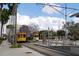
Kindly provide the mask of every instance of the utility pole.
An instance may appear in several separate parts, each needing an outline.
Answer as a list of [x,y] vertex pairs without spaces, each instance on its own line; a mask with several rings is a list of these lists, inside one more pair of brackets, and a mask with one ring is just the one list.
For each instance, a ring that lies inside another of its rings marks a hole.
[[67,40],[67,4],[65,4],[65,20],[66,24],[65,31],[66,31],[65,36]]
[[[65,29],[65,40],[69,39],[68,38],[67,27],[67,4],[65,4],[65,23],[66,21]],[[65,42],[64,41],[63,39],[63,46]]]
[[13,10],[12,11],[14,17],[15,17],[14,21],[15,19],[14,23],[15,21],[14,26],[15,27],[14,30],[15,34],[14,35],[14,44],[17,44],[16,36],[17,24],[17,5],[18,4],[14,3]]
[[15,44],[17,44],[17,40],[16,38],[17,34],[16,36],[17,30],[17,4],[15,4]]
[[50,43],[49,38],[50,40],[49,33],[50,30],[48,26],[48,46],[50,46]]

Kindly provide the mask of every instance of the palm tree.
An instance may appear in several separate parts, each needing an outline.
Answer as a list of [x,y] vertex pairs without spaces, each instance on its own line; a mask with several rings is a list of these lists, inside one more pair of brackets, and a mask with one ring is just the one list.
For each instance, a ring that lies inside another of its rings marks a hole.
[[[1,16],[3,5],[5,5],[5,3],[0,3],[0,21],[3,21],[1,19],[2,17]],[[1,37],[2,35],[2,27],[3,27],[1,23]]]
[[1,15],[1,23],[2,27],[1,25],[1,31],[3,29],[3,25],[7,23],[9,18],[9,14],[10,15],[8,10],[7,9],[3,9]]
[[15,28],[13,28],[15,31],[14,30],[15,34],[14,37],[15,35],[14,40],[15,38],[14,43],[18,42],[16,40],[16,29],[17,19],[17,8],[18,4],[14,3],[8,3],[5,5],[7,5],[9,9],[3,9],[3,7],[5,4],[5,3],[3,4],[4,3],[0,4],[1,8],[0,9],[0,16],[1,20],[0,18],[1,24],[1,35],[2,37],[2,33],[3,25],[7,23],[8,20],[10,15],[12,15],[16,17],[15,22],[14,26],[15,24]]
[[2,37],[2,33],[3,25],[7,23],[9,18],[10,14],[9,10],[5,8],[3,8],[4,5],[8,5],[5,3],[0,3],[0,16],[1,28],[1,35]]

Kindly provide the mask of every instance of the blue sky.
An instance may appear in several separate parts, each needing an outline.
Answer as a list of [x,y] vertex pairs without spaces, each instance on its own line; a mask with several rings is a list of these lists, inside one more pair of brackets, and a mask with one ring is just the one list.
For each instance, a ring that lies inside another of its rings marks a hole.
[[[31,17],[44,16],[50,16],[63,17],[60,13],[48,14],[41,11],[43,7],[43,6],[33,3],[21,3],[18,8],[18,12],[23,15],[27,15]],[[79,4],[77,3],[67,3],[67,6],[72,8],[76,8],[79,9]],[[69,13],[73,11],[71,10],[66,11]],[[64,3],[62,4],[58,4],[61,5],[63,7],[64,7]],[[64,13],[64,9],[63,9],[60,11]],[[74,11],[72,12],[76,12],[78,11]]]
[[[62,15],[59,13],[55,13],[49,14],[45,12],[42,11],[44,7],[40,5],[33,3],[20,3],[18,7],[18,12],[17,23],[20,25],[27,25],[32,23],[37,24],[39,25],[40,29],[40,30],[44,30],[48,29],[48,26],[50,29],[57,30],[59,29],[62,28],[63,24],[62,22],[65,22],[65,20],[63,16],[64,15]],[[76,8],[79,9],[79,3],[67,3],[67,6],[72,8]],[[79,22],[79,19],[72,18],[68,18],[68,20],[69,20],[73,19],[75,22]],[[79,10],[77,11],[68,10],[67,13],[71,13],[70,12],[74,13],[79,12]],[[58,4],[63,7],[64,6],[64,2],[63,4]],[[64,11],[64,9],[59,10],[63,13]],[[10,20],[12,19],[14,18],[10,18]],[[5,7],[7,8],[6,5]],[[7,22],[7,24],[8,24],[8,23]],[[6,27],[5,26],[5,28],[6,28]]]
[[[38,24],[41,30],[48,29],[49,26],[51,29],[57,30],[62,28],[65,22],[64,15],[61,14],[55,10],[48,6],[44,6],[33,3],[21,3],[18,7],[18,23],[22,25],[26,24],[27,25],[32,23],[37,24]],[[79,5],[78,3],[68,3],[67,6],[71,8],[75,8],[79,9]],[[68,15],[70,12],[70,14],[74,13],[79,12],[79,10],[78,11],[74,10],[76,11],[71,10],[67,10]],[[59,8],[60,7],[56,7],[54,8],[58,10],[63,13],[64,13],[65,9]],[[60,4],[54,4],[61,7],[63,7],[66,5],[64,3]],[[69,16],[67,20],[69,21],[74,18],[69,18]],[[78,19],[74,21],[79,22],[78,20]]]

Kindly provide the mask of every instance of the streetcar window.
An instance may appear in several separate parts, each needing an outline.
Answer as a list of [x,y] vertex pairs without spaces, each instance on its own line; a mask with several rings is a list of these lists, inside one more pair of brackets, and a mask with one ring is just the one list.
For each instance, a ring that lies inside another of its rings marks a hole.
[[26,37],[25,33],[23,36],[24,37]]
[[20,35],[17,36],[20,37]]

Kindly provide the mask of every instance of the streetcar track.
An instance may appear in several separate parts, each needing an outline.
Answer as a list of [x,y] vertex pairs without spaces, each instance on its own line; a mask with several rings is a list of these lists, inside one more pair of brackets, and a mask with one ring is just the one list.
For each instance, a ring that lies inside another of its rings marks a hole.
[[46,54],[36,49],[35,49],[23,44],[23,46],[30,48],[40,53],[45,55],[46,56],[51,56],[48,54]]
[[[58,54],[58,56],[62,55],[66,56],[70,56],[71,54],[66,53],[52,49],[42,46],[38,45],[34,44],[36,45],[32,44],[23,44],[23,45],[36,51],[38,51],[38,52],[47,56],[54,56],[52,55],[57,56]],[[31,45],[32,45],[32,46],[31,47]]]

